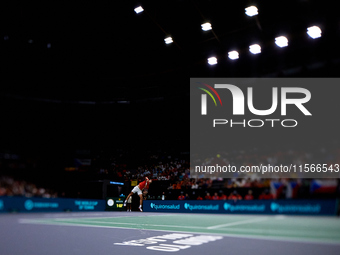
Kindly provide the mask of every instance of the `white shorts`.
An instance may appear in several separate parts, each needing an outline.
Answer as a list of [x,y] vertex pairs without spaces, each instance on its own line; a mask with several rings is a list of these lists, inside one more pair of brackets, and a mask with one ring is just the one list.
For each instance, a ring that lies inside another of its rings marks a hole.
[[143,193],[142,192],[140,189],[138,185],[134,187],[131,192],[136,193],[139,195]]

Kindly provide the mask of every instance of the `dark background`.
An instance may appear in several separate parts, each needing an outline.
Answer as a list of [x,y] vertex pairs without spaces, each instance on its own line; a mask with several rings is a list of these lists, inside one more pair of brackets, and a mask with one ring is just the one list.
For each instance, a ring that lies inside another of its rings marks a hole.
[[[169,155],[185,155],[189,150],[189,89],[190,77],[338,77],[340,62],[339,39],[339,17],[336,12],[336,7],[321,1],[301,0],[278,3],[274,1],[235,1],[228,3],[221,1],[177,1],[95,1],[1,1],[0,6],[1,25],[0,30],[1,87],[0,92],[1,119],[0,130],[0,150],[4,153],[16,154],[24,162],[25,168],[8,168],[7,161],[2,160],[1,172],[37,180],[55,187],[69,181],[83,179],[94,180],[93,176],[86,173],[74,174],[65,173],[64,167],[72,165],[75,157],[96,158],[108,154],[122,162],[129,162],[129,167],[133,168],[155,151],[165,157]],[[314,40],[308,37],[305,30],[312,25],[318,25],[322,30],[322,37]],[[285,34],[289,40],[289,47],[279,49],[274,42],[274,37]],[[243,9],[253,3],[259,8],[259,16],[247,17]],[[248,46],[258,42],[262,47],[262,53],[256,56],[249,53]],[[239,50],[240,58],[234,61],[227,58],[227,52],[235,49]],[[207,65],[207,58],[214,55],[218,58],[218,65],[212,66]],[[202,31],[200,25],[210,20],[213,31]],[[141,3],[145,12],[137,14],[132,10]],[[170,34],[174,40],[173,44],[165,45],[164,38]],[[93,163],[92,168],[100,167]],[[83,149],[86,153],[79,153]]]

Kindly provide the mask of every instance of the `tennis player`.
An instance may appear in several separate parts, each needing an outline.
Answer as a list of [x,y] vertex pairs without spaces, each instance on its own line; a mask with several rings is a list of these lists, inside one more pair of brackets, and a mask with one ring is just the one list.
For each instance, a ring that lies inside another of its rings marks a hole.
[[126,206],[126,203],[129,198],[135,193],[137,193],[139,195],[140,199],[140,204],[139,209],[142,213],[143,194],[143,190],[145,189],[149,189],[149,185],[151,184],[152,180],[150,180],[146,177],[144,181],[139,183],[138,185],[133,188],[131,192],[128,196],[124,202],[124,206]]

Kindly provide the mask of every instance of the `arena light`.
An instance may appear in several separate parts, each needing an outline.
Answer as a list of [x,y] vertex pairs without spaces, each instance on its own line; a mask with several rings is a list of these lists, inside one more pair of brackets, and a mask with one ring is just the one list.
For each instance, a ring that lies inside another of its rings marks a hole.
[[275,44],[280,47],[284,47],[288,46],[288,39],[284,36],[278,36],[280,37],[276,37],[275,40]]
[[229,59],[234,60],[239,58],[239,53],[236,51],[232,51],[228,52],[228,57]]
[[136,14],[138,14],[144,11],[145,10],[141,7],[143,6],[139,6],[134,9],[134,10]]
[[173,41],[172,37],[168,36],[170,37],[165,38],[164,40],[166,44],[170,44],[174,42]]
[[215,57],[211,57],[206,60],[208,60],[208,64],[211,65],[216,65],[217,63],[217,58]]
[[254,44],[249,46],[249,51],[253,54],[257,54],[261,53],[261,46],[258,44]]
[[311,38],[315,39],[321,37],[321,33],[322,33],[321,29],[317,26],[311,26],[313,27],[308,27],[307,29],[307,33]]
[[245,9],[245,14],[251,17],[252,16],[258,15],[258,8],[255,6],[250,6],[246,8]]
[[203,24],[202,23],[201,27],[203,31],[207,31],[212,29],[211,23],[208,22]]

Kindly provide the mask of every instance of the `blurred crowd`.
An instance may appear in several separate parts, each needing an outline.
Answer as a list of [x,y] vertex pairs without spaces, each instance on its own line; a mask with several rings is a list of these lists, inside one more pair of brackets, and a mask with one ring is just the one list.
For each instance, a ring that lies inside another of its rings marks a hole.
[[253,191],[254,190],[249,189],[247,193],[243,196],[239,194],[236,190],[232,191],[229,195],[226,195],[222,190],[218,192],[213,192],[215,193],[211,194],[207,191],[204,196],[198,195],[194,197],[192,197],[187,193],[185,193],[185,196],[183,190],[181,193],[178,197],[178,200],[193,200],[191,199],[200,200],[231,200],[235,201],[240,200],[255,200],[253,199],[266,200],[274,199],[277,197],[271,193],[268,189],[263,190],[263,191],[259,196],[255,197],[254,198]]
[[6,176],[2,176],[1,178],[0,176],[0,196],[17,196],[34,197],[53,198],[57,197],[57,193],[47,189],[41,187],[37,187],[36,184],[21,180],[15,180],[14,178]]
[[[87,182],[97,180],[118,180],[127,183],[133,181],[138,183],[148,177],[162,184],[158,186],[158,193],[165,192],[175,194],[177,198],[188,193],[192,199],[198,198],[197,194],[202,194],[202,199],[235,199],[235,195],[239,199],[246,199],[248,190],[252,190],[254,199],[264,199],[272,197],[277,198],[307,198],[306,194],[311,192],[310,189],[313,179],[291,178],[273,178],[267,179],[257,175],[245,178],[222,178],[215,176],[208,178],[201,176],[194,176],[190,174],[189,153],[175,154],[160,152],[156,153],[146,152],[133,157],[133,154],[122,151],[111,153],[107,151],[92,153],[88,150],[82,157],[78,154],[79,158],[89,158],[85,160],[78,160],[78,167],[73,165],[72,170],[65,168],[64,174],[60,174],[57,181],[65,183],[65,177],[69,182],[69,189],[76,189],[74,183],[84,178]],[[335,164],[340,164],[340,149],[336,145],[327,147],[318,146],[300,149],[278,149],[270,148],[234,150],[206,159],[207,163],[217,162],[239,166],[252,166],[262,164],[280,165],[312,163]],[[36,183],[25,180],[20,180],[20,173],[16,177],[0,176],[0,196],[56,197],[57,193],[47,186],[42,187]],[[0,169],[4,169],[7,173],[22,171],[34,171],[40,167],[39,161],[25,160],[16,155],[0,154]],[[240,194],[231,194],[234,190],[242,189],[246,190]],[[35,178],[40,177],[41,169],[36,172]],[[62,190],[58,190],[60,196],[64,196]],[[227,191],[226,194],[220,194],[220,190]],[[266,193],[260,198],[262,190]],[[65,189],[67,185],[63,186],[59,189]],[[88,184],[84,185],[88,191]],[[70,161],[67,166],[72,166]],[[196,195],[192,196],[194,190]],[[205,193],[209,191],[209,196]],[[130,164],[133,160],[134,165]],[[61,163],[58,169],[62,167]]]

